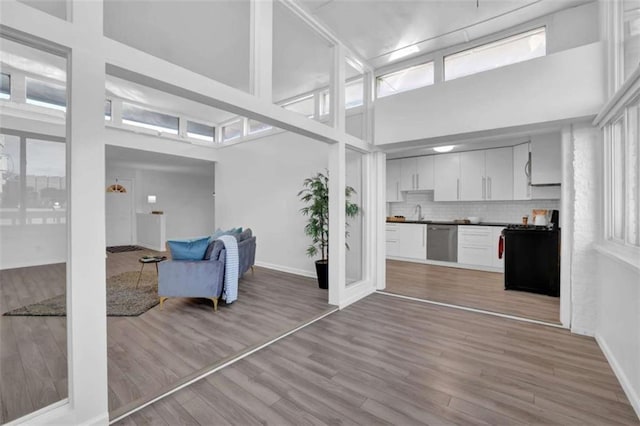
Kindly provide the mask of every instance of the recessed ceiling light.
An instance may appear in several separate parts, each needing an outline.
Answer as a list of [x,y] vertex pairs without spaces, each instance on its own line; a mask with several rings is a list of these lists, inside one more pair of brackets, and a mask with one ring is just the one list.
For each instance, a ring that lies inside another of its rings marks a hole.
[[411,45],[404,48],[399,49],[391,53],[390,57],[389,58],[389,62],[391,62],[403,57],[419,52],[419,48],[415,45]]
[[451,151],[455,146],[451,145],[446,146],[434,147],[434,151],[442,153]]

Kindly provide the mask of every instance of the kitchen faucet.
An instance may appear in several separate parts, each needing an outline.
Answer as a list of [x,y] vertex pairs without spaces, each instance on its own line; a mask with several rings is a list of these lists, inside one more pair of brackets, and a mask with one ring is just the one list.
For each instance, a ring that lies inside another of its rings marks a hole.
[[424,216],[422,214],[422,208],[420,204],[417,204],[415,208],[414,213],[417,213],[417,220],[423,220],[424,218]]

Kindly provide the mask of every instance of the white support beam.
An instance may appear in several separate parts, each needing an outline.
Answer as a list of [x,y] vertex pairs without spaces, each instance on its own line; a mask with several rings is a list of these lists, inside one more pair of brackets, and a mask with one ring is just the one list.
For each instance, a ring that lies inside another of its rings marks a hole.
[[330,112],[330,121],[332,126],[341,133],[345,133],[346,120],[345,109],[345,84],[346,76],[345,65],[346,63],[344,47],[339,44],[332,46],[332,57],[333,61],[330,82],[330,103],[331,107]]
[[69,106],[67,115],[69,187],[68,260],[67,266],[68,280],[67,296],[68,326],[69,397],[73,415],[69,422],[75,424],[102,423],[108,420],[107,362],[105,234],[105,186],[104,99],[105,63],[102,50],[93,48],[99,44],[103,36],[103,2],[78,0],[73,2],[75,36],[82,40],[82,45],[72,48],[68,74]]
[[250,59],[251,87],[251,93],[255,96],[268,102],[273,102],[272,90],[273,32],[273,0],[250,0],[250,31],[251,55]]
[[343,302],[346,291],[346,239],[345,235],[346,219],[345,205],[346,201],[345,191],[346,181],[346,146],[343,141],[329,146],[329,304],[340,306]]
[[373,211],[375,212],[374,223],[375,230],[373,236],[375,236],[374,260],[373,265],[375,276],[375,281],[376,289],[381,290],[386,289],[386,228],[385,224],[386,220],[386,153],[382,152],[372,153],[375,173],[374,171],[372,190],[369,194],[375,198]]

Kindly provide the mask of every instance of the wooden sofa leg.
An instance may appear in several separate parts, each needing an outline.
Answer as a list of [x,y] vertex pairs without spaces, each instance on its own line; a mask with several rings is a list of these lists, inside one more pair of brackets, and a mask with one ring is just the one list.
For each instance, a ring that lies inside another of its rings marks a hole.
[[163,307],[164,301],[168,299],[168,297],[160,297],[160,308],[162,311]]
[[210,299],[213,301],[214,308],[214,312],[217,312],[218,308],[218,298],[216,297]]

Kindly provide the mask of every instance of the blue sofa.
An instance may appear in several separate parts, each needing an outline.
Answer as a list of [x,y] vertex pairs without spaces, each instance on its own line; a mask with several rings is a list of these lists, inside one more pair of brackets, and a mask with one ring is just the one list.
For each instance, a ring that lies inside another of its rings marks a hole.
[[[223,291],[226,253],[223,242],[219,240],[213,240],[209,244],[202,260],[169,260],[158,264],[158,291],[161,309],[166,299],[173,297],[208,298],[212,300],[215,312],[217,309],[218,301]],[[252,270],[255,263],[256,237],[252,235],[252,230],[249,228],[236,236],[238,242],[239,278],[250,269]]]

